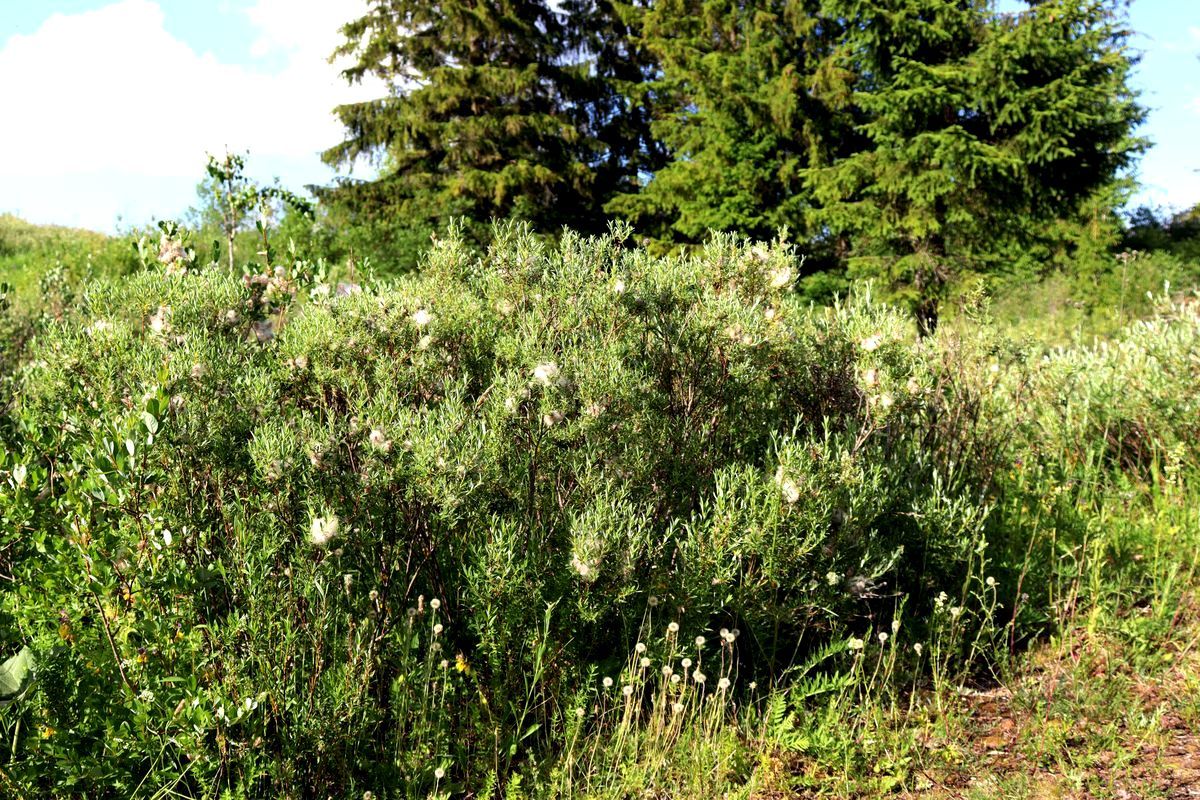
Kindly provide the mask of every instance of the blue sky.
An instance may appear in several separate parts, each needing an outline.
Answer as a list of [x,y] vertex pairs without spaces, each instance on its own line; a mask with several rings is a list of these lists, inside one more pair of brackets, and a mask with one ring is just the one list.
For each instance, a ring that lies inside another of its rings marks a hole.
[[1141,91],[1141,102],[1149,108],[1149,118],[1140,133],[1151,140],[1152,148],[1141,161],[1138,176],[1144,187],[1137,201],[1184,209],[1200,203],[1200,3],[1193,0],[1134,0],[1129,11],[1130,28],[1136,32],[1131,42],[1143,55],[1134,77],[1134,86]]
[[[1132,0],[1128,12],[1129,29],[1135,32],[1129,43],[1142,55],[1131,84],[1141,93],[1141,102],[1149,109],[1149,117],[1138,133],[1150,140],[1152,147],[1141,160],[1136,175],[1142,186],[1130,205],[1147,204],[1164,208],[1184,209],[1200,204],[1200,0]],[[1004,11],[1026,6],[1015,0],[1001,0],[999,6]]]
[[[0,131],[0,211],[16,212],[28,219],[105,230],[183,214],[195,201],[195,187],[203,173],[206,152],[249,151],[249,173],[262,180],[278,178],[290,189],[329,181],[335,174],[319,162],[319,151],[339,141],[342,130],[331,113],[333,106],[379,93],[380,86],[347,87],[326,59],[338,42],[337,26],[361,13],[366,0],[0,0],[0,108],[6,109]],[[1138,168],[1143,187],[1135,201],[1182,209],[1200,203],[1200,3],[1193,0],[1133,0],[1128,13],[1135,47],[1144,54],[1134,79],[1151,114],[1141,133],[1155,143]],[[1014,0],[1000,0],[1003,8],[1021,6]]]
[[319,152],[341,140],[342,129],[331,113],[335,105],[379,93],[380,86],[348,87],[327,59],[339,41],[338,26],[363,12],[362,0],[0,0],[0,108],[6,109],[0,131],[0,211],[14,212],[33,221],[74,225],[108,231],[157,218],[181,216],[195,201],[195,186],[204,173],[207,152],[249,151],[248,173],[266,182],[278,177],[289,189],[329,181],[335,174],[320,162]]

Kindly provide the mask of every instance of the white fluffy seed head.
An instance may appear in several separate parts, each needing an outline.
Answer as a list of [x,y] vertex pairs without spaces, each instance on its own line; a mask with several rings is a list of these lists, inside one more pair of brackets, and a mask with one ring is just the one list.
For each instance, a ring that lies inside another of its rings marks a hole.
[[545,362],[537,366],[533,371],[533,379],[544,386],[549,386],[554,383],[559,376],[560,372],[558,365],[554,362]]
[[382,452],[388,452],[391,448],[391,443],[381,429],[377,428],[372,428],[369,434],[368,440],[371,446],[375,449]]
[[314,516],[311,521],[309,535],[310,542],[317,547],[325,547],[331,540],[337,536],[339,528],[339,521],[336,515],[331,514],[320,516]]

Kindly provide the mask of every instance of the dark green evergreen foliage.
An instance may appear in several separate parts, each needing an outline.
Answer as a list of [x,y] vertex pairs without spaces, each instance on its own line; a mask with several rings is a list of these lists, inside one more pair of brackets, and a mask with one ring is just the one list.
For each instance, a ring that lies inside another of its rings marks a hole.
[[[987,0],[776,0],[750,5],[721,0],[571,0],[554,9],[546,2],[416,5],[389,0],[346,27],[342,52],[358,59],[345,74],[353,82],[371,73],[390,82],[389,97],[340,108],[348,139],[325,154],[328,162],[346,165],[365,155],[381,165],[380,177],[325,189],[331,217],[354,254],[383,257],[385,268],[413,266],[435,230],[452,218],[465,217],[467,238],[478,242],[492,217],[522,218],[541,234],[557,235],[564,226],[595,233],[610,215],[626,218],[666,248],[699,243],[713,230],[730,230],[767,240],[787,228],[809,256],[805,272],[847,268],[849,277],[873,277],[915,307],[923,330],[932,330],[949,281],[963,271],[1001,271],[1024,251],[1044,262],[1107,248],[1121,185],[1117,177],[1142,147],[1130,134],[1143,114],[1126,82],[1131,64],[1116,0],[1050,0],[1019,14],[996,14]],[[845,283],[836,274],[815,288],[815,297]]]
[[640,184],[639,175],[656,173],[669,162],[667,149],[652,133],[652,82],[660,67],[653,54],[639,38],[640,21],[650,4],[649,0],[622,2],[610,0],[568,0],[560,5],[568,18],[569,58],[588,67],[580,75],[577,97],[590,136],[598,146],[589,165],[594,169],[598,200],[603,200],[617,193],[636,192]]
[[[528,221],[539,231],[556,233],[565,224],[586,232],[604,227],[600,205],[605,181],[621,182],[621,151],[615,149],[616,171],[605,150],[621,117],[619,97],[596,91],[605,84],[571,51],[566,18],[544,1],[415,3],[410,0],[388,0],[342,29],[347,40],[339,52],[357,59],[344,76],[355,82],[370,74],[388,81],[390,96],[336,109],[347,129],[347,140],[324,153],[329,164],[348,165],[364,155],[378,160],[381,177],[372,181],[344,181],[324,196],[345,210],[345,222],[366,228],[383,253],[410,266],[433,232],[455,217],[466,217],[477,234],[491,218],[512,217]],[[605,66],[617,73],[626,68],[618,54],[609,54]],[[603,17],[593,13],[589,42],[609,32],[594,23]]]
[[982,111],[992,122],[991,134],[1010,159],[1019,159],[1021,183],[1012,188],[1010,204],[1018,213],[1029,212],[1044,219],[1075,211],[1096,192],[1105,187],[1145,144],[1129,135],[1144,116],[1127,81],[1134,58],[1128,50],[1119,1],[1105,0],[1060,0],[1039,3],[1018,17],[999,16],[987,46],[979,55],[979,101]]
[[852,272],[883,278],[913,302],[922,331],[936,327],[938,302],[949,279],[965,265],[981,266],[1006,243],[1043,239],[1047,226],[1076,216],[1091,197],[1111,184],[1141,147],[1129,134],[1143,115],[1126,83],[1131,62],[1114,3],[1103,0],[1051,0],[1017,16],[993,15],[980,0],[826,0],[823,13],[847,25],[832,60],[854,77],[853,101],[870,144],[849,157],[809,173],[809,185],[822,209],[813,217],[831,230],[853,237]]
[[848,29],[832,57],[835,67],[850,74],[854,92],[851,104],[870,143],[848,157],[809,173],[810,186],[822,207],[814,217],[833,231],[854,235],[856,258],[871,257],[869,273],[881,272],[875,257],[882,256],[885,263],[899,255],[886,274],[892,282],[912,283],[918,295],[927,296],[930,284],[941,279],[948,227],[969,222],[977,196],[971,181],[961,181],[960,168],[976,175],[980,168],[996,170],[995,156],[977,136],[981,120],[969,113],[971,76],[967,56],[977,48],[984,35],[983,3],[957,4],[925,0],[871,2],[831,0],[822,8],[825,16],[844,20]]
[[661,0],[642,16],[643,43],[658,59],[663,70],[653,86],[658,113],[653,132],[672,152],[672,159],[639,193],[623,195],[608,208],[667,241],[697,243],[712,230],[735,230],[760,238],[773,238],[782,227],[805,232],[804,218],[811,201],[802,177],[809,166],[830,161],[855,139],[842,109],[826,103],[812,91],[816,84],[838,84],[836,72],[819,72],[839,32],[837,24],[817,18],[815,0],[784,0],[748,5],[721,0]]
[[1200,206],[1174,213],[1158,211],[1145,205],[1134,211],[1130,218],[1123,243],[1126,249],[1143,252],[1165,251],[1188,261],[1200,262]]

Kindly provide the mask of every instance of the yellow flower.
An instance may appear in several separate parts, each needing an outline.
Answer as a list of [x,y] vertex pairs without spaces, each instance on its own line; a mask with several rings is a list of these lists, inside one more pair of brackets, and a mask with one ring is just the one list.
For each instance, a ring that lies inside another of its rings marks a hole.
[[459,653],[456,657],[455,666],[456,671],[468,675],[472,674],[472,670],[463,654]]

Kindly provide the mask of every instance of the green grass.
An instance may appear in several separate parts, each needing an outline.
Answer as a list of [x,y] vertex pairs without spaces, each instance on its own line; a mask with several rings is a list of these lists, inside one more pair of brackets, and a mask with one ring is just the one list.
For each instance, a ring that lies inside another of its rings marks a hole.
[[0,215],[0,281],[8,284],[15,296],[33,298],[46,275],[57,269],[63,269],[72,281],[81,281],[97,277],[122,275],[131,271],[137,262],[129,237],[112,237],[88,230],[31,224],[9,214]]
[[[989,292],[988,304],[992,320],[1014,338],[1027,338],[1047,348],[1114,338],[1133,321],[1153,315],[1157,300],[1168,286],[1172,293],[1183,296],[1200,286],[1200,264],[1183,260],[1165,253],[1122,253],[1101,263],[1084,265],[1075,273],[1057,271],[1041,276],[1016,276],[994,281]],[[952,308],[972,305],[979,296],[973,291],[962,292]]]

